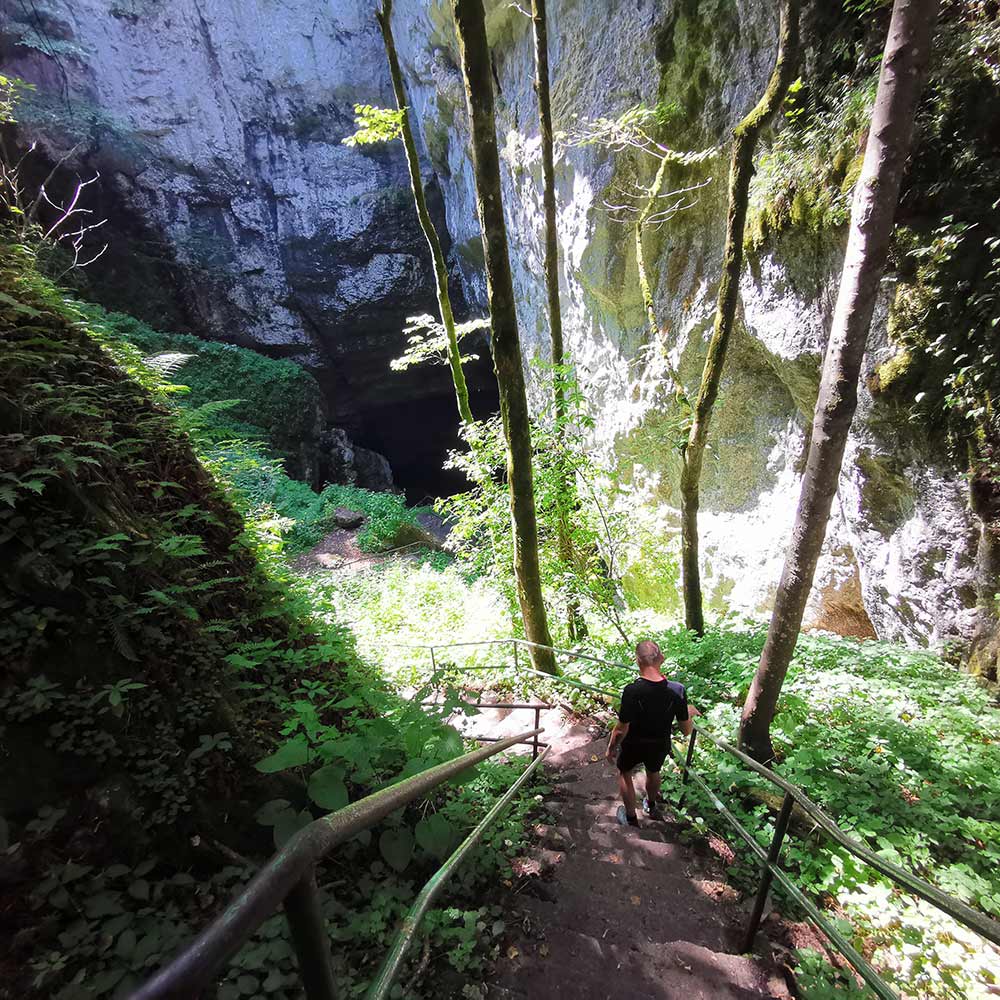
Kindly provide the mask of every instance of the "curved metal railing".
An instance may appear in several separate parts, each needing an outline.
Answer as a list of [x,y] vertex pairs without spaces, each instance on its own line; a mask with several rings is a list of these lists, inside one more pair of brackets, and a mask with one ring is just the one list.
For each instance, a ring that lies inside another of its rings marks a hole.
[[[685,762],[681,767],[683,784],[692,778],[706,794],[714,807],[747,845],[761,863],[761,880],[742,950],[750,951],[757,932],[772,882],[776,880],[804,911],[812,922],[850,964],[876,995],[885,1000],[898,1000],[898,996],[881,978],[871,965],[798,888],[778,865],[781,848],[795,804],[829,837],[855,857],[877,871],[900,887],[930,903],[959,923],[996,945],[1000,945],[1000,923],[869,849],[844,831],[800,788],[707,730],[694,727],[689,738]],[[783,791],[784,795],[769,850],[765,852],[754,836],[726,806],[692,766],[696,738],[699,734]],[[439,667],[437,654],[440,650],[481,645],[511,645],[514,650],[514,667],[520,671],[538,675],[606,698],[617,699],[621,692],[608,690],[566,676],[545,673],[519,664],[516,648],[538,646],[526,640],[512,638],[464,643],[410,646],[428,650],[435,676],[450,670],[506,669],[509,665],[461,667]],[[541,647],[560,655],[630,670],[633,666],[554,647]]]
[[[370,987],[366,1000],[384,1000],[396,979],[426,911],[462,860],[523,786],[548,752],[538,755],[537,711],[546,706],[524,705],[536,711],[536,727],[432,768],[317,820],[294,835],[213,923],[168,965],[133,994],[133,1000],[181,1000],[198,994],[268,917],[284,904],[308,1000],[333,1000],[336,991],[315,876],[315,864],[342,843],[475,764],[534,737],[536,758],[424,887],[405,918],[393,946]],[[780,885],[881,1000],[899,1000],[879,974],[781,869],[777,861],[795,804],[832,840],[899,886],[925,900],[992,943],[1000,946],[1000,924],[865,847],[842,830],[803,790],[707,730],[694,727],[681,768],[684,785],[692,778],[761,863],[761,879],[742,950],[751,949],[773,880]],[[767,852],[692,766],[696,740],[699,735],[785,792]],[[620,694],[570,677],[542,672],[521,663],[517,650],[540,645],[515,638],[436,645],[395,644],[399,647],[429,651],[432,684],[447,671],[506,670],[510,664],[462,667],[438,663],[439,650],[504,645],[513,648],[515,669],[614,700]],[[555,655],[631,670],[631,666],[575,651],[548,646]]]
[[[474,765],[540,733],[536,728],[493,743],[413,776],[310,823],[291,838],[214,921],[170,963],[132,994],[132,1000],[190,1000],[208,986],[227,962],[271,914],[284,904],[308,1000],[334,1000],[336,989],[315,875],[315,864],[341,844]],[[544,754],[531,763],[514,788],[519,788],[540,762]],[[455,854],[460,854],[451,871],[472,845],[468,838]],[[487,825],[485,819],[470,836],[478,838]],[[494,806],[487,818],[492,821],[502,809]],[[506,805],[514,795],[510,792],[500,801]],[[394,967],[401,966],[401,956]]]

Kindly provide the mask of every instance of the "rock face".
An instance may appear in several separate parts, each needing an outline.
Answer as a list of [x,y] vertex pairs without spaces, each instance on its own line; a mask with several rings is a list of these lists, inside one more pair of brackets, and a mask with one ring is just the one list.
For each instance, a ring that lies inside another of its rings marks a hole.
[[[94,296],[165,329],[185,329],[297,361],[311,368],[324,390],[330,423],[346,428],[362,445],[370,444],[388,405],[447,399],[452,390],[445,369],[392,373],[387,363],[403,352],[405,317],[433,309],[433,285],[427,249],[410,200],[405,162],[399,144],[354,150],[341,144],[354,130],[354,103],[389,104],[391,93],[380,36],[365,4],[304,0],[206,3],[201,0],[51,0],[27,9],[14,0],[0,0],[3,71],[38,85],[19,106],[22,140],[38,139],[49,162],[73,148],[60,176],[101,174],[101,183],[88,190],[89,206],[109,221],[110,251],[89,274]],[[471,388],[491,407],[489,369],[484,364],[470,374]],[[442,443],[421,452],[440,467]],[[432,179],[430,201],[438,217],[442,208]]]
[[319,450],[325,481],[357,486],[374,491],[392,491],[395,487],[392,470],[388,459],[383,455],[355,444],[343,428],[330,428],[320,436]]
[[[706,601],[718,611],[767,613],[776,588],[797,504],[803,453],[838,283],[843,246],[836,233],[823,241],[791,233],[749,265],[742,283],[742,321],[730,353],[703,477],[701,529]],[[937,646],[967,643],[996,627],[987,594],[997,590],[988,534],[972,512],[963,475],[898,409],[864,389],[806,624],[839,632]],[[596,439],[624,464],[666,544],[636,546],[636,556],[655,562],[660,604],[676,606],[679,466],[674,445],[677,417],[667,366],[645,336],[631,228],[611,221],[605,205],[635,178],[648,183],[655,165],[624,161],[596,147],[563,143],[556,153],[564,335],[597,419]],[[572,132],[575,121],[616,116],[637,103],[673,102],[681,111],[671,141],[676,148],[702,149],[722,142],[763,91],[777,44],[777,15],[769,5],[721,0],[596,4],[565,2],[548,5],[554,127]],[[527,354],[548,354],[544,301],[540,155],[529,21],[508,4],[487,4],[496,75],[499,137],[507,167],[504,192],[522,333]],[[695,173],[672,177],[674,188],[713,178],[666,228],[646,236],[664,345],[688,389],[698,384],[714,308],[726,211],[726,160],[722,158]],[[397,0],[399,41],[415,108],[425,125],[455,247],[472,248],[476,231],[463,98],[447,4],[433,0]],[[888,290],[871,337],[864,378],[894,353],[886,334]],[[481,272],[471,252],[458,255],[469,300],[482,301]]]
[[[389,374],[387,360],[400,352],[403,317],[432,308],[430,276],[399,149],[362,152],[344,147],[354,102],[389,104],[390,92],[380,41],[366,6],[355,2],[130,0],[111,7],[96,0],[47,0],[29,21],[15,0],[0,0],[7,17],[4,69],[39,84],[23,115],[26,134],[41,137],[52,154],[79,137],[79,163],[99,170],[119,238],[102,280],[103,294],[135,312],[142,301],[207,335],[246,344],[308,364],[323,384],[333,421],[392,459],[427,465],[454,417],[444,370]],[[653,604],[677,607],[677,419],[668,369],[675,368],[689,387],[697,384],[714,307],[726,210],[726,157],[668,179],[673,187],[711,179],[669,225],[646,236],[661,331],[660,344],[647,342],[631,228],[611,220],[604,203],[624,186],[651,178],[650,162],[563,142],[556,163],[565,337],[596,418],[595,439],[630,475],[640,503],[631,577]],[[804,443],[837,285],[842,248],[836,235],[820,240],[790,233],[748,266],[742,285],[742,311],[714,421],[704,475],[701,520],[706,598],[716,611],[765,613],[777,585],[796,505]],[[864,389],[810,613],[811,624],[853,634],[920,643],[966,642],[993,629],[983,596],[994,592],[989,552],[961,475],[888,403]],[[746,0],[552,0],[549,7],[553,110],[557,130],[660,100],[676,105],[674,146],[692,149],[717,145],[759,97],[775,54],[777,26],[773,6]],[[395,29],[437,215],[446,221],[453,276],[472,313],[482,310],[485,296],[463,94],[448,3],[443,0],[395,0]],[[541,172],[529,20],[505,0],[490,0],[488,7],[512,260],[526,356],[548,354],[542,262]],[[883,308],[873,332],[865,373],[891,356]]]

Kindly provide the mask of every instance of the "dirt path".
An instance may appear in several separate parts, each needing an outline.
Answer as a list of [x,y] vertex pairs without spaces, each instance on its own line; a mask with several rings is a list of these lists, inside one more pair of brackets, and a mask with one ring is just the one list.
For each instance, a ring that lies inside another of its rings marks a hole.
[[359,572],[372,566],[394,561],[415,561],[419,556],[417,543],[397,549],[374,553],[362,551],[357,542],[359,530],[337,528],[330,532],[312,549],[296,557],[292,562],[293,568],[301,574],[327,570],[348,573]]
[[710,854],[678,843],[679,823],[643,821],[639,829],[621,827],[615,818],[618,803],[614,767],[605,760],[606,737],[595,738],[595,724],[566,718],[546,723],[552,744],[547,771],[554,786],[551,798],[559,819],[554,826],[536,828],[539,843],[532,855],[549,876],[520,882],[527,890],[511,896],[509,925],[519,930],[488,985],[492,1000],[568,998],[575,1000],[628,1000],[639,997],[697,1000],[790,999],[783,973],[763,936],[759,937],[756,957],[733,954],[746,925],[747,908],[725,882],[721,863]]

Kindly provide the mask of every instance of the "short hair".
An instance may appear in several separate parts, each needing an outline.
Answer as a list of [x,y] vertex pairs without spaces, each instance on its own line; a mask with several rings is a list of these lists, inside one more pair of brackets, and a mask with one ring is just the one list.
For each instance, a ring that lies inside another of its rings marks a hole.
[[662,661],[663,657],[660,648],[657,643],[651,640],[643,640],[638,643],[635,650],[636,659],[639,666],[650,666],[655,665]]

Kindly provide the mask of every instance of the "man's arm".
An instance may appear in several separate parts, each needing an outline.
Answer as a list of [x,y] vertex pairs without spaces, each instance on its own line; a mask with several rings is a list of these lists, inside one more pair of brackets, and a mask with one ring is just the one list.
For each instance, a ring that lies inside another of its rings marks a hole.
[[693,717],[703,714],[697,708],[692,705],[687,705],[688,718],[684,720],[679,720],[679,726],[682,733],[686,736],[690,736],[694,726]]
[[628,732],[630,723],[624,722],[618,722],[612,731],[607,749],[606,756],[607,760],[612,760],[615,751],[620,743]]

